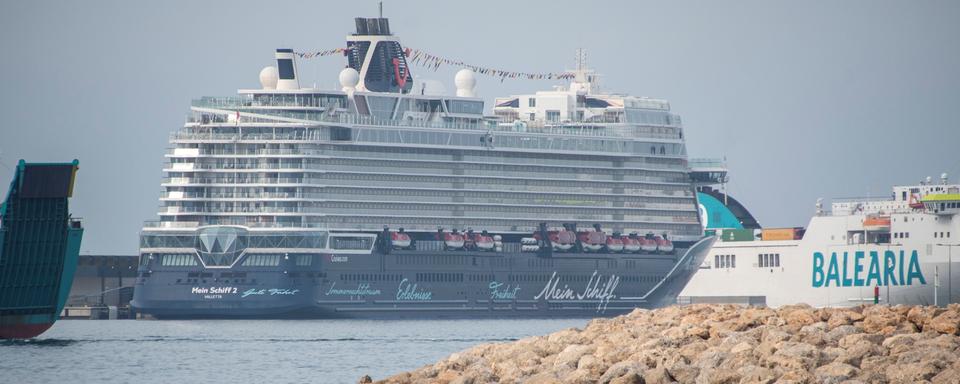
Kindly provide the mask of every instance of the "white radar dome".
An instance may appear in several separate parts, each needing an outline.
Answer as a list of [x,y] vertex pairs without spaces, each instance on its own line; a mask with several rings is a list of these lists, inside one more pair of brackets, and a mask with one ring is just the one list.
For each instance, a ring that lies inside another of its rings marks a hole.
[[276,89],[279,77],[277,68],[273,66],[267,66],[260,71],[259,77],[261,85],[263,89]]
[[359,82],[359,73],[354,69],[349,67],[342,70],[339,75],[339,79],[343,92],[354,91]]
[[457,97],[475,97],[476,78],[474,72],[469,69],[462,69],[456,73],[454,81],[457,91]]

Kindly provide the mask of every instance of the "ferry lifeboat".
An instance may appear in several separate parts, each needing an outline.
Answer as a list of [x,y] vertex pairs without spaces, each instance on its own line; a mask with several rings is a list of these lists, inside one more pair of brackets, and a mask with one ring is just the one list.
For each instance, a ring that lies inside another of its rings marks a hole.
[[657,244],[652,234],[649,234],[645,236],[638,239],[640,243],[641,251],[647,253],[653,253],[657,251]]
[[863,229],[868,232],[889,232],[891,229],[891,220],[889,216],[867,216],[863,221]]
[[594,224],[594,231],[586,231],[578,233],[578,237],[582,247],[585,252],[600,252],[605,246],[607,237],[600,228],[599,224]]
[[406,249],[410,247],[412,243],[411,239],[409,234],[405,233],[403,228],[400,228],[398,232],[390,232],[391,241],[393,248],[398,249]]
[[656,235],[654,239],[657,245],[657,251],[664,253],[669,253],[673,252],[674,248],[673,242],[669,240],[665,236],[661,237]]
[[618,253],[624,251],[624,244],[619,233],[615,233],[611,236],[608,236],[606,240],[606,249],[610,252]]
[[623,244],[623,248],[624,252],[635,253],[640,251],[640,242],[635,233],[628,236],[622,236],[621,240]]

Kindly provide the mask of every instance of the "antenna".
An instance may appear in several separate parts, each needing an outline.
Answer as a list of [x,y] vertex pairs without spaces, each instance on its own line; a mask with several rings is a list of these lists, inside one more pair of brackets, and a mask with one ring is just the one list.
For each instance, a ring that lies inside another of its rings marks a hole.
[[576,55],[575,59],[576,65],[576,70],[581,71],[585,69],[586,65],[586,50],[583,48],[576,48]]
[[381,0],[379,3],[379,18],[383,18],[383,3]]

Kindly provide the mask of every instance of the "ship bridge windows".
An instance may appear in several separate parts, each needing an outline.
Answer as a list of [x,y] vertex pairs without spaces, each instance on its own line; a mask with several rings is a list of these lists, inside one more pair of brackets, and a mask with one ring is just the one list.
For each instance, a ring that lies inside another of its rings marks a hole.
[[382,96],[367,96],[367,102],[371,115],[377,118],[384,119],[392,119],[395,108],[398,100],[396,97]]
[[758,254],[758,267],[763,268],[767,268],[780,267],[780,254],[778,253],[769,254],[768,252],[764,254]]
[[714,264],[715,268],[736,268],[736,255],[726,254],[728,255],[715,255]]
[[281,255],[277,254],[248,254],[244,259],[241,265],[245,266],[256,267],[260,267],[279,266],[281,257]]
[[482,115],[483,111],[483,101],[451,100],[446,100],[446,106],[449,113]]
[[161,266],[194,266],[198,265],[194,254],[162,254],[161,257]]

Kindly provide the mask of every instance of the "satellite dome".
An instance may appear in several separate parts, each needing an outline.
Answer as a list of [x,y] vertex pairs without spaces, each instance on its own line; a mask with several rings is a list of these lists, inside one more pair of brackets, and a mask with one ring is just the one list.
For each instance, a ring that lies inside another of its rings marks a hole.
[[475,76],[473,71],[469,69],[462,69],[456,73],[454,82],[457,89],[457,97],[475,97],[475,93],[474,91],[476,84]]
[[354,69],[349,67],[342,70],[339,75],[339,80],[341,85],[344,92],[353,91],[359,83],[359,73]]
[[273,66],[267,66],[260,71],[259,77],[261,85],[263,89],[276,89],[279,77],[277,68]]

